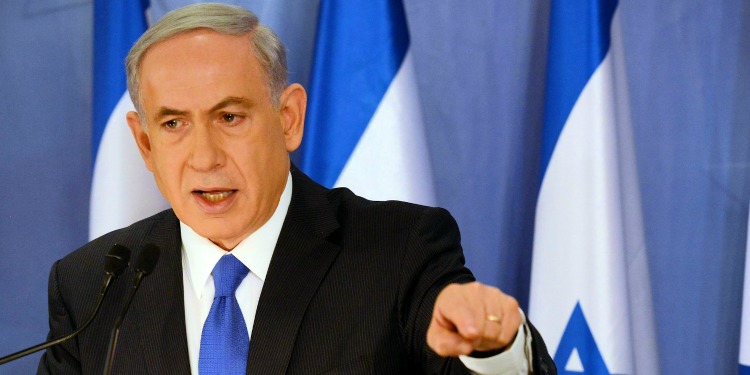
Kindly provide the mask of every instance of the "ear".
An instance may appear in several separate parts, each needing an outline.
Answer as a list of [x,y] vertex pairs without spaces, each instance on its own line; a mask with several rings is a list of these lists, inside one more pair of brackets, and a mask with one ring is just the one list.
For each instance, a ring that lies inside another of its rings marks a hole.
[[126,116],[127,122],[133,136],[138,147],[145,164],[149,171],[153,172],[153,168],[150,157],[151,153],[151,144],[149,135],[145,128],[145,124],[142,125],[140,117],[135,111],[129,111]]
[[280,105],[279,112],[285,140],[287,151],[291,152],[297,149],[301,142],[304,130],[304,121],[305,117],[307,96],[304,88],[300,85],[295,83],[288,86],[282,93],[280,99]]

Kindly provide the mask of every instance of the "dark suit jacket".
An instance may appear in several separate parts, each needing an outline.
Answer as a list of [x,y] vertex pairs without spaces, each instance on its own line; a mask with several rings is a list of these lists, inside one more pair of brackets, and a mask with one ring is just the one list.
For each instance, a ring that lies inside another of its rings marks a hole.
[[[465,268],[457,224],[446,210],[397,202],[372,202],[356,196],[346,189],[325,190],[293,167],[293,196],[270,265],[261,295],[252,333],[247,374],[467,374],[460,360],[440,358],[424,343],[436,296],[448,283],[473,281],[473,275]],[[102,279],[104,254],[117,242],[132,249],[134,260],[145,242],[161,247],[161,258],[155,269],[143,282],[122,325],[114,364],[116,374],[190,374],[185,328],[179,222],[171,209],[98,238],[55,263],[51,271],[49,285],[50,337],[58,337],[79,327],[92,311]],[[112,284],[97,319],[76,339],[47,351],[41,359],[38,374],[93,374],[102,372],[110,331],[134,272],[132,266]],[[534,348],[534,367],[537,373],[557,373],[540,335],[532,328]]]

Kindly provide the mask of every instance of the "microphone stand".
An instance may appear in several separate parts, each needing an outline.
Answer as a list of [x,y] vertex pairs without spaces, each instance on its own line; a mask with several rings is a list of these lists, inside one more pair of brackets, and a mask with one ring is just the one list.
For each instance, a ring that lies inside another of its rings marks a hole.
[[123,246],[119,245],[114,245],[105,258],[105,275],[95,308],[93,312],[85,323],[73,332],[61,337],[47,341],[1,358],[0,359],[0,365],[4,364],[36,352],[56,345],[66,341],[76,336],[90,325],[96,316],[101,307],[105,295],[112,281],[127,267],[130,255],[130,250]]
[[104,366],[104,375],[110,375],[113,368],[115,353],[120,331],[120,327],[124,318],[128,311],[134,296],[138,289],[144,277],[151,273],[155,267],[160,255],[160,248],[152,244],[146,243],[141,251],[136,262],[136,271],[131,288],[126,296],[122,310],[116,319],[111,334]]

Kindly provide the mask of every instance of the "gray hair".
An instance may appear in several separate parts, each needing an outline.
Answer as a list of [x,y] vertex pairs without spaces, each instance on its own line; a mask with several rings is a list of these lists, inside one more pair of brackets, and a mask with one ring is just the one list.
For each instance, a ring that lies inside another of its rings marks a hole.
[[286,52],[282,42],[272,30],[259,22],[257,16],[251,12],[241,7],[215,3],[204,3],[186,6],[172,11],[168,13],[141,36],[128,53],[126,60],[127,85],[133,103],[142,120],[145,120],[142,100],[139,83],[139,71],[140,65],[148,49],[156,44],[178,35],[198,29],[208,29],[222,34],[233,35],[250,35],[251,47],[265,74],[271,100],[274,106],[278,108],[281,94],[287,85],[288,76],[286,58]]

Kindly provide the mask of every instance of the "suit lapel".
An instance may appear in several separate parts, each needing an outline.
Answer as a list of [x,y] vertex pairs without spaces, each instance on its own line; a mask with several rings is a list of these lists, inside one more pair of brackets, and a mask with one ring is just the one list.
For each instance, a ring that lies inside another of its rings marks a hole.
[[190,374],[190,365],[187,344],[184,310],[184,299],[179,229],[178,219],[170,209],[164,213],[161,220],[157,220],[146,240],[161,248],[160,259],[153,272],[144,279],[139,290],[134,299],[131,313],[133,318],[137,320],[141,346],[149,373],[154,374]]
[[247,374],[284,374],[287,368],[293,351],[296,336],[307,307],[311,299],[339,252],[339,247],[327,239],[338,227],[334,212],[325,195],[327,191],[293,168],[293,194],[291,203],[278,240],[260,298],[251,339],[247,370]]
[[[308,304],[339,252],[339,246],[328,239],[338,227],[333,208],[326,198],[326,190],[293,168],[293,193],[292,200],[275,249],[260,298],[251,339],[247,374],[283,374],[288,366],[294,347],[296,336]],[[145,242],[151,242],[161,249],[160,259],[155,269],[143,282],[133,302],[128,318],[138,322],[135,326],[148,372],[152,374],[190,374],[190,366],[185,327],[184,306],[184,296],[179,229],[179,221],[170,209],[157,218]],[[132,259],[138,259],[136,252]]]

